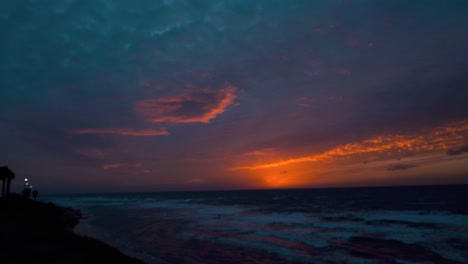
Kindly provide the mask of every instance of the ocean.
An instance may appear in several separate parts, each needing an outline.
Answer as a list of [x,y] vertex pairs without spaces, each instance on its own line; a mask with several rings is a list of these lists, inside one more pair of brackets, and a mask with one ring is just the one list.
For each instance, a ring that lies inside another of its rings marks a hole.
[[225,191],[131,193],[103,194],[57,195],[42,198],[59,205],[80,209],[86,217],[76,228],[75,232],[96,238],[118,248],[125,253],[139,258],[148,263],[369,263],[468,263],[468,184],[445,186],[391,187],[319,189]]

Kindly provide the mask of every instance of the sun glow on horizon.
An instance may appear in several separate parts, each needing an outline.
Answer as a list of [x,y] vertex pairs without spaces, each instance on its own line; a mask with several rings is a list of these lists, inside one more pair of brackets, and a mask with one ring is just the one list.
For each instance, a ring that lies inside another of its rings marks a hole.
[[259,163],[248,165],[232,167],[231,170],[253,170],[284,166],[290,164],[307,162],[330,161],[341,159],[348,159],[358,154],[375,154],[380,155],[391,154],[394,156],[402,156],[417,152],[425,152],[459,147],[467,143],[468,137],[468,121],[463,121],[450,124],[446,126],[442,126],[429,130],[424,130],[418,135],[403,135],[405,134],[379,136],[364,140],[360,142],[356,142],[338,146],[325,152],[304,156],[295,157],[263,163]]
[[[330,173],[338,173],[342,167],[346,171],[379,169],[386,173],[404,170],[418,166],[408,163],[408,156],[417,161],[419,157],[425,157],[430,153],[438,153],[438,157],[443,160],[447,150],[461,147],[467,144],[468,134],[468,121],[461,121],[430,129],[423,130],[416,134],[381,135],[358,142],[354,142],[338,146],[323,152],[310,155],[287,158],[274,161],[274,152],[268,150],[268,162],[260,157],[249,155],[252,159],[256,159],[261,161],[230,168],[233,171],[243,171],[264,184],[264,188],[277,188],[307,186],[317,183],[332,181],[328,179],[320,179],[316,177]],[[390,165],[406,157],[407,162],[399,166]],[[346,180],[344,174],[334,179],[335,181]],[[373,162],[376,165],[364,167],[369,162]],[[259,150],[254,153],[264,153]]]

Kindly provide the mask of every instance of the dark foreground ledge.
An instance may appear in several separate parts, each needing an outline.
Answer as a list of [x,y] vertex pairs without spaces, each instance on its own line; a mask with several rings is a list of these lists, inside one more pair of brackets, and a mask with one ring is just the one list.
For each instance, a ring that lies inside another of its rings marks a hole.
[[72,209],[59,207],[51,203],[35,202],[18,195],[12,194],[7,197],[0,199],[0,263],[84,263],[88,264],[93,263],[142,263],[142,262],[122,254],[120,251],[101,242],[91,238],[79,236],[72,232],[72,228],[79,222],[80,212]]

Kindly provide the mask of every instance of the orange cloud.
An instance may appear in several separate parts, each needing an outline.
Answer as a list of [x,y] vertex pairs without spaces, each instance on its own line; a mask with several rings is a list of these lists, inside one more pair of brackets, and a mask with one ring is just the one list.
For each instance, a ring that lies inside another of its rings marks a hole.
[[253,170],[271,168],[291,164],[306,162],[310,162],[327,161],[341,159],[348,159],[354,156],[361,155],[388,155],[401,155],[405,153],[426,152],[440,150],[445,150],[452,148],[463,146],[467,142],[468,134],[468,121],[463,121],[439,127],[429,130],[423,130],[417,135],[390,135],[374,137],[360,142],[342,145],[324,152],[305,156],[296,157],[264,163],[255,164],[230,168],[233,170]]
[[168,131],[164,128],[156,129],[132,129],[122,128],[118,128],[116,129],[83,129],[74,131],[73,133],[78,135],[91,134],[113,134],[127,136],[152,136],[169,135]]
[[198,122],[203,123],[207,123],[219,115],[225,112],[227,107],[234,104],[234,100],[237,98],[236,93],[238,89],[234,86],[227,86],[226,88],[215,90],[206,88],[201,90],[185,94],[177,97],[163,98],[155,98],[143,100],[136,103],[136,111],[144,116],[148,122],[157,123],[194,123]]

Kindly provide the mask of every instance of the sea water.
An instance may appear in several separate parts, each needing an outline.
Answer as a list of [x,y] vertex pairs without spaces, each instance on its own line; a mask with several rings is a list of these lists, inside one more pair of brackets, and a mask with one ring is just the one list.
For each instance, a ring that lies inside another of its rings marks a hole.
[[78,233],[101,239],[126,253],[137,257],[148,263],[374,263],[468,263],[468,185],[448,186],[390,187],[323,189],[229,191],[133,193],[109,194],[63,195],[50,196],[45,199],[60,205],[80,209],[87,218],[76,228]]

